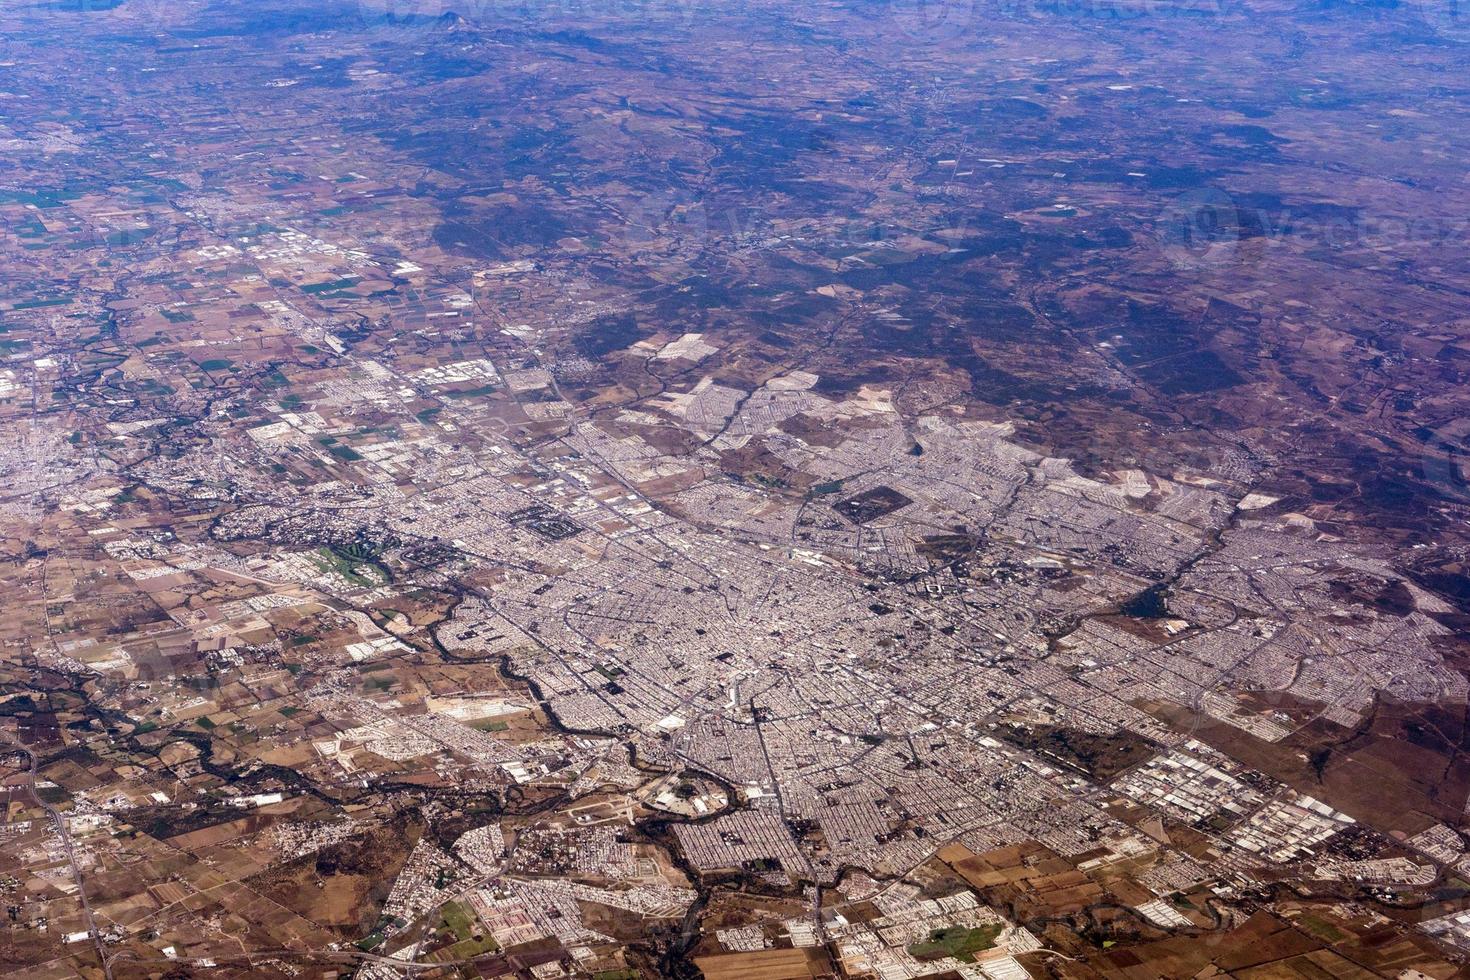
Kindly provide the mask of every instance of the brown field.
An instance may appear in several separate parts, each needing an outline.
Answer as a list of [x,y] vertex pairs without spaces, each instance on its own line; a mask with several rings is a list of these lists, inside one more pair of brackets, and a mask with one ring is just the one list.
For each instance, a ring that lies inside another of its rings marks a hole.
[[1047,914],[1077,911],[1101,899],[1105,893],[1100,886],[1065,860],[1039,844],[1029,843],[1002,848],[978,856],[962,845],[954,844],[941,849],[938,856],[978,890],[994,892],[997,900],[1012,899],[1030,906],[1039,914]]
[[1177,727],[1198,724],[1195,736],[1246,764],[1326,802],[1384,833],[1415,834],[1438,822],[1458,823],[1470,792],[1470,759],[1462,751],[1467,738],[1464,706],[1452,708],[1423,704],[1401,704],[1380,699],[1357,729],[1350,730],[1318,718],[1278,744],[1262,741],[1232,726],[1206,718],[1195,719],[1186,709],[1153,707],[1155,713]]
[[1330,943],[1305,930],[1306,921],[1293,924],[1262,911],[1231,931],[1177,937],[1105,951],[1090,959],[1089,964],[1101,976],[1138,980],[1223,974],[1248,980],[1290,980],[1294,978],[1365,980],[1380,976],[1397,976],[1408,969],[1438,978],[1463,975],[1434,951],[1426,938],[1398,939],[1378,928],[1359,934],[1343,920],[1331,928],[1336,940]]
[[318,852],[277,867],[252,879],[250,884],[263,895],[319,925],[337,931],[342,937],[355,939],[368,932],[393,879],[403,865],[419,834],[401,825],[386,825]]
[[755,951],[695,958],[695,962],[708,980],[797,980],[822,976],[830,973],[831,967],[824,953],[818,950],[790,949]]

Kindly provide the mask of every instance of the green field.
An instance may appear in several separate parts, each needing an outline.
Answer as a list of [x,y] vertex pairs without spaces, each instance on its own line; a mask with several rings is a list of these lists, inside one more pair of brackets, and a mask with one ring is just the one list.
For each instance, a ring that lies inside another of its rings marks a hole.
[[330,547],[320,547],[312,557],[314,562],[325,571],[335,572],[343,578],[357,586],[367,588],[378,586],[387,580],[387,576],[371,562],[358,562]]
[[459,399],[479,397],[493,393],[496,389],[495,385],[491,384],[487,384],[464,390],[446,390],[442,392],[442,395],[449,398]]
[[360,281],[360,277],[353,276],[322,283],[311,284],[300,287],[302,292],[312,295],[320,295],[326,293],[350,288],[354,286]]
[[908,952],[917,959],[928,960],[953,957],[964,962],[973,962],[973,953],[993,948],[996,939],[1003,929],[1003,925],[996,924],[970,928],[956,926],[932,931],[928,941],[908,946]]
[[476,936],[476,924],[471,913],[458,902],[449,902],[441,910],[443,924],[453,932],[457,942],[435,954],[435,959],[465,959],[491,952],[498,948],[494,939],[487,935]]

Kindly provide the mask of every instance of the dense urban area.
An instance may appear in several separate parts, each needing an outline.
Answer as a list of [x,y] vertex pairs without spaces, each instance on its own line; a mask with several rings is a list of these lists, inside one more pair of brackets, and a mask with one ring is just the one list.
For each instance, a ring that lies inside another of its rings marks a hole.
[[1469,265],[1470,26],[1432,3],[875,0],[467,0],[466,4],[320,0],[6,0],[0,22],[0,975],[19,978],[842,978],[1004,980],[1470,977],[1470,269]]

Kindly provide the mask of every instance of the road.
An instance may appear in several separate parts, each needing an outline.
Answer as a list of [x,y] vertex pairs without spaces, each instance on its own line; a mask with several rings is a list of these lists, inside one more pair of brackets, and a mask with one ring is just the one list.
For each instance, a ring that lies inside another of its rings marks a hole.
[[15,751],[24,755],[28,764],[28,788],[32,797],[52,822],[60,839],[77,888],[77,894],[89,935],[103,969],[106,980],[113,980],[110,964],[88,899],[84,880],[76,858],[74,846],[69,834],[64,816],[54,807],[43,800],[36,787],[37,757],[30,748],[10,740],[9,745]]

